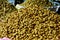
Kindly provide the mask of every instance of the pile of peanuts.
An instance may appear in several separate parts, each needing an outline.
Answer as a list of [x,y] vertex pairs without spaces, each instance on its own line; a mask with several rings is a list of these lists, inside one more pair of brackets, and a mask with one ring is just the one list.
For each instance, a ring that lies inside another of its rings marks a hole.
[[37,5],[37,3],[35,4],[30,6],[26,8],[19,10],[19,12],[17,11],[13,11],[12,13],[8,13],[3,16],[0,17],[0,37],[2,38],[3,37],[7,37],[11,39],[12,40],[59,40],[60,38],[60,15],[59,15],[56,13],[45,8],[43,7],[45,6]]

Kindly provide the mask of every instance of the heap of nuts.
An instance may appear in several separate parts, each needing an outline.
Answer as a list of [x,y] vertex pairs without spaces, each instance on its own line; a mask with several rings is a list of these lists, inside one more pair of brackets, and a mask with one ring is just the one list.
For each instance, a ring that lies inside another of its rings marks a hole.
[[18,14],[18,11],[15,11],[11,13],[6,14],[5,16],[1,16],[0,20],[1,24],[0,22],[0,29],[1,27],[0,32],[0,37],[6,37],[4,36],[8,37],[13,40],[58,40],[60,36],[60,15],[59,15],[56,13],[52,11],[46,9],[42,6],[38,6],[37,4],[32,5],[34,6],[30,6],[26,8],[20,10]]
[[[8,7],[8,5],[5,7],[6,8],[4,12],[3,11],[1,11],[2,9],[0,10],[0,13],[3,12],[4,15],[3,16],[0,16],[0,38],[2,38],[2,37],[7,37],[10,38],[11,40],[59,40],[60,39],[60,15],[58,15],[58,14],[52,11],[48,10],[48,9],[44,8],[44,6],[47,5],[42,2],[46,2],[47,0],[44,0],[44,1],[39,0],[37,1],[37,0],[34,0],[34,1],[32,0],[31,1],[29,0],[28,2],[26,2],[26,4],[24,4],[26,6],[28,5],[28,7],[23,9],[20,9],[19,12],[18,11],[14,11],[11,13],[9,12],[10,10],[9,7],[11,8],[10,6]],[[41,5],[37,4],[40,3]],[[42,5],[42,3],[44,4]],[[29,4],[31,5],[29,6]],[[1,8],[5,6],[3,6]],[[2,15],[1,13],[0,15]],[[4,10],[4,9],[3,9]],[[7,9],[8,9],[8,10]],[[7,11],[6,10],[7,10]],[[9,10],[9,11],[8,10]],[[4,14],[5,13],[5,14]]]

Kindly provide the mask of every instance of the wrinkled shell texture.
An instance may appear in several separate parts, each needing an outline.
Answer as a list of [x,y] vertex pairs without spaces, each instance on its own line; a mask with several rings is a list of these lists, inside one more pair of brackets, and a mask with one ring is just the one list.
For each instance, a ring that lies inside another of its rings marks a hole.
[[[39,0],[37,0],[38,2],[34,1],[33,3],[32,0],[30,1],[28,3],[26,2],[27,4],[24,5],[27,5],[30,2],[30,4],[34,3],[34,5],[31,5],[29,7],[19,10],[19,12],[16,10],[10,13],[10,12],[7,11],[7,13],[5,13],[5,11],[4,12],[3,11],[0,11],[0,13],[3,12],[4,15],[0,14],[1,16],[0,16],[0,38],[7,37],[10,38],[11,40],[59,40],[60,39],[60,15],[57,14],[58,14],[52,11],[48,10],[48,9],[44,8],[44,6],[41,5],[38,5]],[[43,3],[43,1],[40,1],[41,2]],[[1,10],[4,10],[3,8]],[[34,2],[36,2],[35,4]],[[45,0],[44,1],[45,2]],[[44,4],[43,4],[44,5]],[[48,4],[47,4],[48,5]],[[4,6],[3,6],[4,7]],[[4,13],[5,13],[5,14]]]

